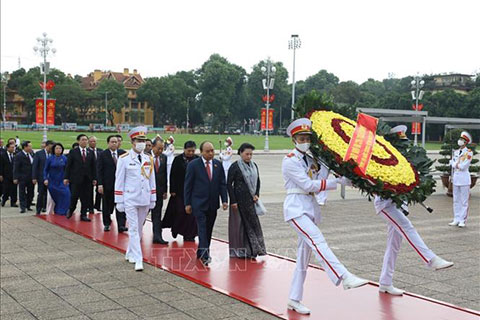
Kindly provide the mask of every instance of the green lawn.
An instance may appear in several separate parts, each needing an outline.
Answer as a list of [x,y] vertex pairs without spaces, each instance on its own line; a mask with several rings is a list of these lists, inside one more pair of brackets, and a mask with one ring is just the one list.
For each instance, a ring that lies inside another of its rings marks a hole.
[[[198,145],[203,141],[208,140],[214,143],[215,148],[219,148],[219,140],[223,142],[227,135],[217,134],[174,134],[176,149],[181,149],[185,141],[190,140],[195,141]],[[11,137],[18,135],[22,141],[27,140],[32,141],[33,147],[36,149],[40,148],[40,144],[43,138],[43,131],[8,131],[1,131],[1,137],[5,140]],[[76,140],[76,136],[82,132],[67,132],[53,131],[48,133],[48,139],[54,140],[62,143],[67,150]],[[264,146],[264,136],[242,135],[233,135],[234,145],[235,148],[244,142],[248,142],[254,145],[257,150],[263,150]],[[290,139],[282,136],[270,136],[270,150],[290,149],[292,146]],[[83,132],[89,136],[93,134],[98,138],[98,148],[106,148],[106,137],[113,133],[94,132],[96,133],[87,132]],[[441,142],[429,142],[425,144],[427,150],[440,150]],[[124,141],[123,148],[128,148],[128,137],[126,133],[123,133]],[[171,134],[164,134],[162,138],[166,139]],[[149,138],[154,138],[156,134],[149,134]]]
[[[84,133],[88,136],[94,134],[97,138],[97,144],[99,148],[105,148],[107,144],[106,139],[111,133],[95,132],[67,132],[53,131],[48,133],[48,139],[61,142],[67,150],[76,140],[77,134]],[[208,140],[214,143],[215,148],[219,149],[219,141],[222,140],[222,148],[224,148],[223,142],[227,135],[215,134],[174,134],[176,148],[179,149],[183,148],[183,144],[188,140],[194,140],[198,145],[203,141]],[[22,141],[29,140],[32,142],[34,149],[39,149],[43,136],[43,131],[1,131],[1,136],[5,141],[9,138],[18,135]],[[235,148],[244,142],[248,142],[252,144],[259,150],[263,150],[264,146],[264,136],[242,135],[231,135]],[[281,136],[269,136],[270,150],[290,149],[292,146],[289,138]],[[128,137],[127,133],[122,133],[124,140],[123,148],[128,148]],[[161,134],[164,139],[168,138],[171,134]],[[156,134],[148,134],[149,138],[153,139]]]

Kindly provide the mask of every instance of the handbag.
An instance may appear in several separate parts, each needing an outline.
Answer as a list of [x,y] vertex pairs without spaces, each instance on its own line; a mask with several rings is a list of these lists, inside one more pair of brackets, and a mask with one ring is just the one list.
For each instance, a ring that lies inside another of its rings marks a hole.
[[259,198],[255,204],[255,209],[256,213],[258,216],[262,216],[266,214],[267,212],[267,211],[263,203]]

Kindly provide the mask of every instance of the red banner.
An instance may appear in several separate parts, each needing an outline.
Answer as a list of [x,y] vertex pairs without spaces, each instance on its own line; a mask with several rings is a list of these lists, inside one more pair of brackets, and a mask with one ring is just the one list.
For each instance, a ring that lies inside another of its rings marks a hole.
[[[47,115],[46,120],[47,118],[46,124],[49,125],[54,125],[55,119],[55,108],[56,100],[54,99],[47,99],[47,108],[46,113]],[[39,124],[44,124],[44,100],[40,98],[36,99],[35,103],[36,107],[36,123]]]
[[[412,123],[412,134],[414,135],[421,134],[421,133],[422,124],[417,122],[413,122],[415,123]],[[416,110],[421,111],[423,108],[423,104],[418,104],[418,109],[417,109],[415,104],[413,104],[412,107],[413,110]]]
[[[265,130],[266,126],[266,108],[262,108],[261,111],[261,130]],[[273,130],[273,114],[274,110],[270,108],[269,107],[268,114],[269,112],[268,123],[268,130]]]
[[422,124],[420,123],[415,122],[413,123],[412,124],[412,134],[416,135],[417,134],[421,134],[422,128]]
[[345,161],[352,159],[357,163],[360,170],[364,175],[367,168],[373,151],[373,147],[375,143],[376,130],[378,122],[378,119],[365,114],[359,113],[355,130],[350,141],[349,146],[345,155],[344,160]]

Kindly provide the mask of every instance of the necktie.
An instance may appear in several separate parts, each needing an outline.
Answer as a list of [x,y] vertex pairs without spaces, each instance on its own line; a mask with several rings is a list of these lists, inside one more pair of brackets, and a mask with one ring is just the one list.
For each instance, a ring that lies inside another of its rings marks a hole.
[[212,175],[209,163],[211,162],[207,161],[206,164],[206,169],[208,177],[211,182],[212,179]]
[[159,164],[159,162],[158,155],[155,159],[155,172],[158,172]]
[[9,156],[10,155],[9,157],[10,161],[10,163],[13,163],[13,156],[10,152]]
[[141,165],[142,163],[142,158],[140,154],[138,155],[138,159],[140,163]]
[[303,159],[308,169],[308,167],[309,167],[307,159],[307,157],[308,156],[304,155]]
[[113,161],[116,167],[117,164],[117,161],[116,154],[114,151],[112,154]]
[[82,149],[82,161],[85,162],[86,160],[85,149]]

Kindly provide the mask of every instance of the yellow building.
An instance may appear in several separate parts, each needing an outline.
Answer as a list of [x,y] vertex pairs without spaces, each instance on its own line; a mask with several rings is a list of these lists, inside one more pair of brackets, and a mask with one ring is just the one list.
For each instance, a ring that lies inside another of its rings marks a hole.
[[455,73],[451,74],[437,75],[433,76],[433,84],[432,93],[434,94],[438,92],[442,91],[446,89],[453,89],[457,93],[462,94],[466,94],[473,89],[473,84],[472,75]]
[[[102,80],[109,79],[114,80],[124,85],[128,99],[128,105],[122,108],[121,112],[113,112],[114,119],[113,120],[114,124],[129,124],[133,125],[138,124],[153,125],[153,109],[149,106],[147,102],[143,102],[137,101],[137,97],[136,90],[145,82],[135,68],[131,74],[128,68],[124,68],[123,73],[118,72],[95,70],[82,79],[82,85],[84,89],[90,91],[95,89]],[[94,112],[89,112],[89,114],[94,114]]]
[[[6,93],[6,110],[7,108],[6,117],[6,121],[15,121],[19,123],[19,124],[26,123],[27,117],[27,112],[25,106],[25,101],[23,97],[19,95],[17,91],[9,88],[7,88]],[[1,111],[3,112],[3,106]],[[3,114],[2,115],[2,121],[3,119]]]

